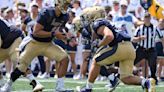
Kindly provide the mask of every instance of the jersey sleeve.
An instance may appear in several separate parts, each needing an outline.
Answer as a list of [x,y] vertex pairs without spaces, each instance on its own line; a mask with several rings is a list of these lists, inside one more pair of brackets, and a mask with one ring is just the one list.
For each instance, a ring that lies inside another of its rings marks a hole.
[[25,26],[26,25],[31,21],[33,20],[29,17],[26,17],[24,21]]
[[45,25],[48,15],[47,16],[46,10],[42,10],[38,15],[37,19],[37,23],[42,24],[40,25]]

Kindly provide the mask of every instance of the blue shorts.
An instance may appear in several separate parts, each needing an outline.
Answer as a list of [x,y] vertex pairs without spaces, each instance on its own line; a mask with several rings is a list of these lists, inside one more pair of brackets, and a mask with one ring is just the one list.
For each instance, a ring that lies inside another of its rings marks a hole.
[[91,44],[85,44],[84,46],[84,50],[91,50]]
[[163,47],[162,42],[157,42],[156,44],[157,56],[164,56]]
[[77,50],[77,46],[75,46],[73,47],[68,44],[67,45],[67,50],[69,53],[74,52],[78,51]]
[[83,40],[82,42],[83,46],[83,50],[86,51],[91,51],[91,44],[90,40]]

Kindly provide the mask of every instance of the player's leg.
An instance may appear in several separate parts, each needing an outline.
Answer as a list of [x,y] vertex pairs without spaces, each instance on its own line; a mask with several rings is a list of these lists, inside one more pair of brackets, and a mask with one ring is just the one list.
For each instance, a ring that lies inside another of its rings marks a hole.
[[88,61],[89,63],[88,58],[90,54],[90,52],[86,51],[84,51],[82,55],[83,55],[83,62],[81,66],[80,71],[82,75],[82,79],[86,78],[87,68],[88,70],[87,66],[88,68]]
[[75,53],[69,53],[71,61],[72,69],[73,69],[73,73],[76,74],[77,70],[77,66],[75,62]]
[[[4,78],[3,80],[3,75],[0,69],[0,87],[2,87],[5,83]],[[1,59],[0,62],[1,64]]]
[[[123,57],[125,58],[121,60],[120,63],[120,78],[122,81],[124,83],[128,85],[143,85],[141,86],[147,89],[152,90],[152,92],[156,91],[155,90],[155,81],[152,79],[148,79],[148,80],[143,78],[137,77],[139,76],[135,76],[131,73],[133,73],[133,68],[134,60],[136,55],[133,48],[127,44],[128,46],[125,45],[128,49],[127,52],[126,50],[127,55],[123,54],[122,54],[120,58],[124,58]],[[119,53],[124,52],[125,52],[123,49],[119,51],[121,52]],[[122,49],[124,46],[124,44],[123,46],[122,44]]]
[[[9,55],[10,53],[10,59],[13,63],[13,67],[15,70],[16,64],[17,64],[19,59],[18,60],[19,56],[19,51],[15,50],[16,49],[17,49],[21,41],[22,41],[21,38],[18,38],[12,45],[10,49]],[[41,86],[43,89],[43,86],[37,81],[36,80],[32,73],[30,69],[27,69],[26,72],[23,73],[26,75],[23,75],[27,77],[26,78],[30,80],[30,84],[34,84],[36,85],[32,85],[34,89],[33,88],[34,91],[40,89],[41,89]],[[34,56],[29,56],[29,58],[32,58]],[[25,52],[27,52],[26,49]],[[22,53],[24,53],[23,51]],[[20,59],[21,61],[21,58]],[[20,63],[21,65],[21,62]],[[27,66],[28,68],[28,65]]]
[[37,57],[39,62],[40,67],[39,71],[40,70],[37,76],[38,78],[42,78],[41,77],[45,72],[46,68],[44,56],[39,56]]
[[39,77],[42,78],[49,78],[50,76],[50,68],[51,60],[47,58],[46,57],[45,64],[45,72]]
[[[16,81],[20,76],[25,74],[29,64],[30,64],[32,60],[35,56],[40,55],[38,53],[40,52],[38,48],[34,43],[31,42],[27,44],[25,50],[20,54],[19,63],[18,67],[14,69],[14,70],[11,74],[10,80],[1,88],[2,92],[5,92],[11,89],[12,83]],[[17,55],[15,55],[15,54],[11,56],[11,60],[12,58],[12,56],[15,60],[16,57],[13,57]],[[32,50],[35,49],[35,51]]]
[[64,50],[65,49],[63,49],[59,46],[58,45],[54,45],[52,44],[51,46],[47,47],[47,49],[45,53],[44,54],[44,55],[53,60],[54,60],[59,63],[58,70],[57,74],[58,76],[56,84],[56,89],[54,90],[59,91],[65,91],[64,86],[64,81],[63,77],[65,76],[67,72],[68,62],[69,62],[68,55]]
[[77,75],[77,66],[75,62],[75,55],[77,50],[77,46],[73,46],[73,47],[68,44],[67,43],[67,47],[66,48],[68,53],[70,57],[71,65],[73,70],[74,76],[75,78]]
[[120,78],[122,82],[128,85],[140,85],[147,90],[153,90],[150,92],[155,92],[155,80],[153,79],[149,79],[141,78],[138,76],[136,76],[132,75],[133,70],[133,66],[132,63],[130,65],[130,62],[132,62],[131,60],[126,60],[128,61],[124,61],[120,62]]
[[[118,67],[111,65],[109,66],[101,66],[100,73],[100,75],[105,76],[106,76],[108,80],[108,84],[104,86],[107,88],[109,89],[107,90],[114,90],[116,87],[120,82],[118,71]],[[119,62],[118,63],[119,65]]]
[[10,78],[10,74],[14,67],[12,61],[10,59],[6,59],[8,60],[5,60],[6,74],[6,77],[9,78]]
[[[93,84],[95,80],[96,79],[100,72],[100,68],[101,66],[97,64],[96,61],[93,61],[92,65],[89,73],[89,72],[88,81],[87,81],[88,83],[87,83],[88,85],[86,85],[86,87],[90,88],[89,86],[93,86],[89,84]],[[91,87],[91,88],[93,88]]]
[[58,69],[60,64],[61,63],[57,62],[55,64],[55,68],[54,72],[55,70],[55,74],[54,78],[58,78],[58,74],[57,76],[58,72]]
[[32,73],[32,72],[29,68],[25,71],[27,72],[23,75],[29,80],[30,80],[30,86],[31,84],[33,88],[33,92],[36,92],[41,91],[45,88],[44,87],[41,83],[40,85],[40,82],[37,81]]
[[105,65],[111,64],[119,60],[116,59],[117,54],[116,53],[116,48],[118,47],[112,48],[114,49],[106,47],[101,47],[103,48],[99,48],[97,51],[97,52],[94,57],[93,60],[90,71],[89,70],[89,75],[88,80],[84,88],[78,89],[78,91],[83,92],[91,92],[93,87],[93,84],[95,80],[99,74],[100,70],[100,66]]
[[45,77],[43,75],[43,78],[48,78],[50,77],[50,68],[51,60],[49,58],[48,61],[47,59],[45,63],[46,65],[46,69],[45,73],[46,73]]
[[[1,49],[0,47],[0,63],[4,62],[8,57],[8,50],[4,49]],[[5,84],[6,80],[5,82],[3,76],[1,69],[0,71],[0,87],[1,87]],[[1,88],[0,90],[1,92]]]
[[132,71],[133,73],[133,60],[131,59],[132,60],[121,61],[120,64],[120,78],[125,84],[132,85],[141,85],[141,83],[142,79],[137,76],[133,76]]
[[162,67],[164,66],[164,58],[161,58],[158,62],[158,71],[157,69],[158,73],[158,80],[160,80],[162,71]]

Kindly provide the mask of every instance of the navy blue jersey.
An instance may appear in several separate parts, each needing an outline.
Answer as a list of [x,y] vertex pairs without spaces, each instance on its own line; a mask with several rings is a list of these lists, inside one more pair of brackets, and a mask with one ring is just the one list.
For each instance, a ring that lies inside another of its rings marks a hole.
[[114,37],[113,41],[109,43],[109,47],[110,46],[118,45],[116,44],[122,41],[130,41],[131,38],[127,35],[126,34],[121,32],[117,32],[115,31],[115,27],[112,26],[110,22],[111,21],[109,21],[106,19],[98,19],[96,20],[95,20],[92,26],[94,31],[102,41],[103,37],[103,36],[98,34],[97,32],[98,28],[102,27],[100,26],[105,26],[109,28],[112,32],[114,36]]
[[[62,14],[58,17],[59,16],[56,16],[55,12],[55,8],[51,7],[53,8],[50,8],[42,9],[39,14],[37,19],[37,23],[41,24],[44,28],[43,29],[44,31],[51,32],[51,30],[55,27],[64,27],[66,23],[68,20],[68,14]],[[50,42],[52,39],[52,37],[42,38],[36,37],[32,34],[30,35],[36,40],[42,42]]]
[[32,18],[29,16],[27,16],[24,21],[25,26],[26,25],[31,21],[32,21]]
[[3,44],[2,42],[1,48],[5,49],[10,47],[15,40],[16,39],[21,36],[22,36],[22,31],[15,27],[8,27],[3,20],[0,19],[0,33],[2,40]]
[[84,28],[83,28],[81,32],[83,38],[86,39],[91,40],[91,38],[92,34],[90,29],[89,26]]

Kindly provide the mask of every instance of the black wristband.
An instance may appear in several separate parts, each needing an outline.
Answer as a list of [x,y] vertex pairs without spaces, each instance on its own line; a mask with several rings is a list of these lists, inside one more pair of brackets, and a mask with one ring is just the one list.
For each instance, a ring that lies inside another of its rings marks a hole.
[[55,33],[54,31],[52,32],[51,33],[51,37],[54,37]]

